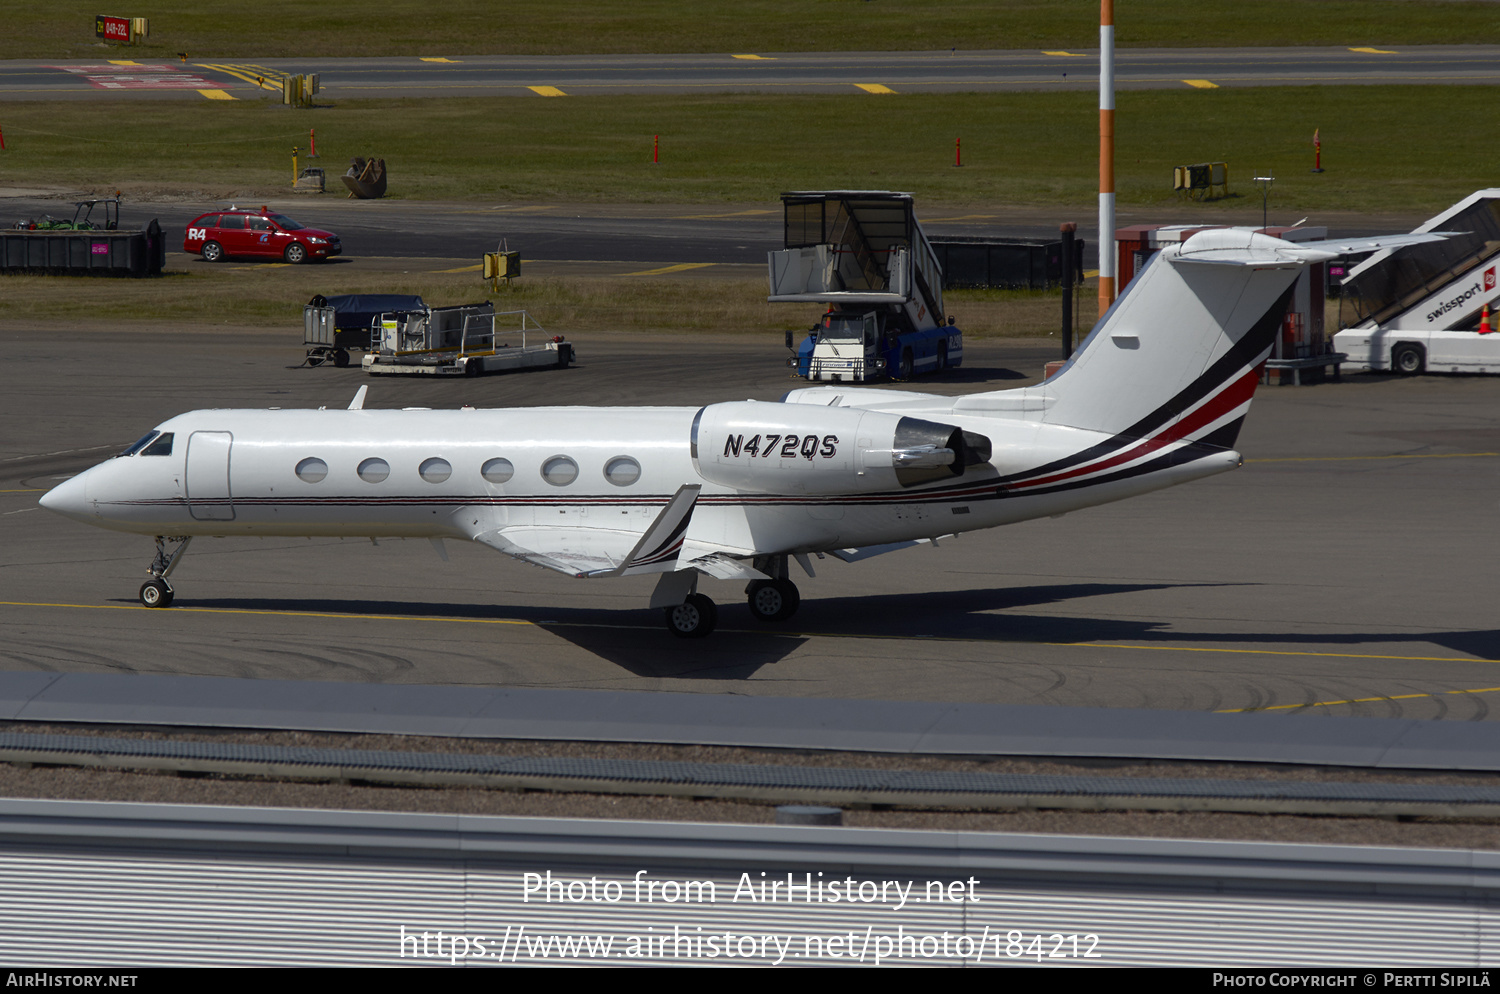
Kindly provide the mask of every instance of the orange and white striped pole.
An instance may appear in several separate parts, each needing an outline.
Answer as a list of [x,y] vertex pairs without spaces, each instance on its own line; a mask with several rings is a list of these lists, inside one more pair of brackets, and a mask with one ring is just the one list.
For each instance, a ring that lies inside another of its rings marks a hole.
[[1101,0],[1099,99],[1100,130],[1099,229],[1098,242],[1099,260],[1098,308],[1101,316],[1114,301],[1116,289],[1114,142],[1114,94],[1113,90],[1114,56],[1113,0]]

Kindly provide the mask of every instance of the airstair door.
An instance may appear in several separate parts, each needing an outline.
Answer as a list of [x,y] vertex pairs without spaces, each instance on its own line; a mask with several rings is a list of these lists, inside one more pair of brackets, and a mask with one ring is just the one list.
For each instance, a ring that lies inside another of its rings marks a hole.
[[186,494],[192,517],[199,520],[232,520],[235,516],[230,488],[229,475],[232,434],[228,432],[196,431],[190,436],[186,459]]

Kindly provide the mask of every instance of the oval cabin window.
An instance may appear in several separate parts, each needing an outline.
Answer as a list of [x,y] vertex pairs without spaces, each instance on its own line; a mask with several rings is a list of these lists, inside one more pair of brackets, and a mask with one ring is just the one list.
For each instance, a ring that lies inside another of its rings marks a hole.
[[450,463],[444,459],[435,457],[423,461],[419,467],[419,474],[424,481],[434,484],[445,482],[451,476],[452,470]]
[[626,456],[618,456],[608,461],[605,467],[604,473],[607,480],[611,483],[618,486],[627,486],[633,484],[640,478],[641,472],[640,464],[633,458]]
[[367,483],[379,483],[384,481],[389,477],[390,467],[386,460],[379,458],[369,458],[362,461],[357,468],[357,475]]
[[547,459],[542,468],[542,474],[546,482],[555,486],[562,486],[572,483],[577,477],[579,472],[577,463],[569,457],[562,455]]
[[298,478],[308,483],[317,483],[322,481],[327,477],[328,467],[324,460],[314,457],[308,457],[298,462],[295,468],[295,472]]

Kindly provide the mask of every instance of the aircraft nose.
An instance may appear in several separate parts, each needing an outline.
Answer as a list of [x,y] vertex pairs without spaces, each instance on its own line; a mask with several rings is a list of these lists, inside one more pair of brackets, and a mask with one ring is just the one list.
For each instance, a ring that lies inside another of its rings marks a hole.
[[56,513],[71,517],[84,518],[88,512],[84,474],[80,474],[65,481],[43,495],[39,502],[41,506]]

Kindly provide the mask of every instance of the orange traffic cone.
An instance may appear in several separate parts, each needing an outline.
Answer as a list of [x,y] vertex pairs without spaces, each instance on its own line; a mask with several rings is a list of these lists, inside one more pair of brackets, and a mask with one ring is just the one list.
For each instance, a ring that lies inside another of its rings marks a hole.
[[1492,333],[1494,330],[1491,325],[1490,320],[1490,313],[1488,303],[1483,307],[1481,323],[1479,329],[1479,334],[1483,335]]

